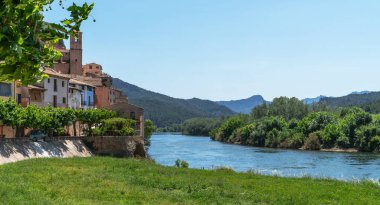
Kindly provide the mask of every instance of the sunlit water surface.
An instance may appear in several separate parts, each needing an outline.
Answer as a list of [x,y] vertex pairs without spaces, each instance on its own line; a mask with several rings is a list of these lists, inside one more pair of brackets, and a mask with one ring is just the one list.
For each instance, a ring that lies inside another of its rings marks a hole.
[[152,136],[149,152],[150,157],[160,164],[169,166],[173,166],[177,159],[185,160],[189,163],[191,168],[212,169],[219,167],[228,167],[238,171],[246,171],[253,170],[258,173],[270,175],[276,175],[288,177],[296,177],[309,176],[319,178],[331,178],[345,180],[367,179],[376,180],[380,180],[380,155],[376,154],[362,153],[339,153],[317,152],[278,149],[258,148],[245,146],[225,144],[213,141],[206,137],[202,137],[186,136],[178,134],[157,134]]

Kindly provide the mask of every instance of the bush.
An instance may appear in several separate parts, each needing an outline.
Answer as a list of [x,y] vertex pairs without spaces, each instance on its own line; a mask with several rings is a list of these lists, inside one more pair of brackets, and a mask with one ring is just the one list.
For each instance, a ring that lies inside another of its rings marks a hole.
[[134,131],[135,123],[136,123],[134,120],[122,118],[111,118],[103,121],[102,126],[102,133],[106,135],[117,136],[129,136],[134,135]]
[[336,142],[338,147],[341,148],[345,149],[350,147],[350,142],[348,137],[344,135],[343,135],[339,137]]
[[178,168],[188,168],[189,167],[189,163],[184,160],[177,159],[175,162],[175,166]]
[[370,146],[372,151],[376,152],[380,152],[380,136],[376,136],[372,138],[370,142]]
[[127,126],[123,127],[120,131],[120,135],[123,136],[131,136],[135,135],[135,130],[133,128]]
[[92,132],[93,136],[102,136],[103,134],[102,129],[100,128],[96,128],[92,129]]
[[285,148],[298,149],[302,147],[304,143],[304,135],[301,133],[297,133],[293,134],[288,138],[283,141],[280,145],[280,148]]
[[334,147],[338,138],[344,135],[340,128],[336,125],[334,124],[330,124],[325,127],[325,128],[320,134],[323,147],[326,148],[330,148]]
[[319,138],[317,134],[318,133],[311,133],[307,139],[306,140],[304,144],[304,149],[309,150],[320,150],[321,147]]

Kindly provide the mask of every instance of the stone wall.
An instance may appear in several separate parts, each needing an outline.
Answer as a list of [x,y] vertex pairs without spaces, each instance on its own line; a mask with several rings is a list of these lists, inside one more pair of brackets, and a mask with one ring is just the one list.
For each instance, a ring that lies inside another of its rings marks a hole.
[[84,143],[97,155],[103,155],[121,157],[139,157],[146,158],[147,154],[146,153],[144,139],[143,137],[131,137],[109,136],[103,136],[101,137],[87,137],[83,139]]
[[28,140],[27,138],[0,139],[0,164],[4,164],[24,160],[35,158],[58,158],[81,157],[88,157],[92,156],[92,152],[87,148],[80,138],[63,138],[49,138],[44,142],[33,142]]

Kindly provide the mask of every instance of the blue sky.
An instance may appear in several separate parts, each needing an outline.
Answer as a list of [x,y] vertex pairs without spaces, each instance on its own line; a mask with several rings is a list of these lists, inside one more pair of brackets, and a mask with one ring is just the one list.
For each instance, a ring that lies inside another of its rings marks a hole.
[[[190,98],[195,97],[214,100],[225,100],[246,98],[259,93],[269,100],[279,96],[314,97],[319,95],[340,96],[358,90],[380,91],[380,1],[374,0],[206,0],[92,0],[96,3],[93,15],[98,22],[87,21],[82,28],[84,35],[84,63],[96,62],[103,65],[106,72],[143,88],[180,98]],[[53,21],[65,17],[65,13],[59,10],[47,14],[47,21]]]

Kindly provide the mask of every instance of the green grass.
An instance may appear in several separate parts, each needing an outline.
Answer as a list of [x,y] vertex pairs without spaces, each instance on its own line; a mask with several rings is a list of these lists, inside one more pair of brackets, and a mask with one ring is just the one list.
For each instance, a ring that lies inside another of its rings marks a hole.
[[148,204],[303,204],[380,204],[380,187],[370,182],[349,183],[332,180],[303,178],[302,179],[273,177],[244,173],[236,173],[227,169],[216,171],[185,169],[161,166],[147,160],[124,159],[93,157],[95,158],[49,159],[36,159],[0,166],[0,204]]

